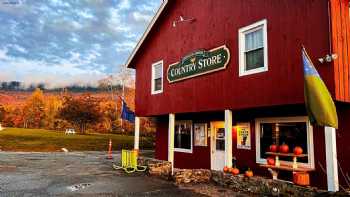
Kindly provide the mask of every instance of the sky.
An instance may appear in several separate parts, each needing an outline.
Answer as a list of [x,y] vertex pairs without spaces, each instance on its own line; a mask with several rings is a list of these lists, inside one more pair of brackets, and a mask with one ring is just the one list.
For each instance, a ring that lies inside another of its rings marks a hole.
[[119,72],[120,68],[124,64],[160,5],[162,0],[0,0],[0,81],[20,81],[26,84],[37,83],[46,83],[48,87],[59,87],[74,84],[86,84],[95,85],[97,81],[110,75]]

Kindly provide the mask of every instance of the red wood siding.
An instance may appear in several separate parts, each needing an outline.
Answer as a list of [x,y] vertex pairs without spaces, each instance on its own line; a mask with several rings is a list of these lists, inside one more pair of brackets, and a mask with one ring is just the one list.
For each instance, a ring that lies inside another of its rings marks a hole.
[[338,59],[333,62],[334,69],[335,91],[335,96],[337,100],[345,102],[350,102],[350,89],[349,85],[350,69],[349,71],[350,63],[350,27],[349,4],[349,0],[330,0],[330,7],[331,15],[332,49],[333,53],[338,54]]
[[[322,57],[329,52],[330,47],[329,40],[328,0],[309,1],[279,0],[174,0],[169,2],[168,6],[154,27],[131,63],[136,66],[136,115],[141,116],[154,116],[163,114],[174,113],[206,111],[215,111],[227,109],[239,109],[290,104],[304,103],[303,90],[303,74],[301,62],[301,43],[305,46],[324,80],[333,94],[334,92],[334,77],[332,67],[318,64],[317,58]],[[238,76],[238,29],[263,19],[268,19],[268,45],[269,71],[242,77]],[[168,65],[176,62],[188,54],[199,49],[210,49],[225,44],[229,47],[231,54],[231,60],[226,70],[213,73],[175,83],[169,84],[166,79],[166,72]],[[160,60],[164,60],[164,92],[157,95],[151,95],[151,64]],[[171,23],[181,15],[187,17],[192,17],[196,19],[194,23],[180,23],[174,28]]]

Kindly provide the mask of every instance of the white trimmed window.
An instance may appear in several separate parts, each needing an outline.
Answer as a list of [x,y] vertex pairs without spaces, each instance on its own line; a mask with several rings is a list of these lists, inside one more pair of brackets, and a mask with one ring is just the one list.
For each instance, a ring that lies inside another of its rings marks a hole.
[[[278,146],[278,145],[287,144],[289,147],[289,152],[292,153],[294,148],[297,146],[301,147],[303,150],[303,154],[308,155],[305,157],[298,158],[298,166],[315,169],[314,160],[313,135],[313,129],[307,117],[282,117],[280,118],[266,118],[256,119],[255,121],[256,149],[256,162],[262,164],[266,164],[266,160],[270,155],[266,154],[269,150],[270,145],[274,144]],[[281,165],[292,166],[293,157],[280,157]]]
[[265,19],[248,26],[239,29],[239,76],[243,76],[263,72],[268,71],[268,67],[267,32],[267,20]]
[[151,94],[158,94],[163,92],[163,60],[160,61],[153,64],[152,65],[152,71]]
[[175,130],[174,149],[175,147],[174,151],[179,152],[192,153],[193,145],[193,139],[192,141],[193,136],[192,127],[193,129],[192,121],[188,120],[184,120],[182,121],[176,121],[175,126]]

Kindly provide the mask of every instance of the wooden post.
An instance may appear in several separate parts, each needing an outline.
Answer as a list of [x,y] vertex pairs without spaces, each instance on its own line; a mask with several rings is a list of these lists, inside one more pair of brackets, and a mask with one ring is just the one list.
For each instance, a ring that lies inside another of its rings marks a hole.
[[230,110],[225,110],[225,166],[230,167],[232,167],[232,111]]
[[139,143],[140,127],[140,119],[139,117],[135,117],[135,125],[134,140],[134,150],[139,150]]
[[336,129],[331,127],[325,127],[325,135],[326,155],[326,161],[327,175],[327,179],[328,191],[334,192],[339,191],[338,170],[337,156],[336,145]]
[[172,166],[172,175],[174,171],[174,146],[175,128],[175,114],[169,114],[169,122],[168,139],[168,161],[171,162]]

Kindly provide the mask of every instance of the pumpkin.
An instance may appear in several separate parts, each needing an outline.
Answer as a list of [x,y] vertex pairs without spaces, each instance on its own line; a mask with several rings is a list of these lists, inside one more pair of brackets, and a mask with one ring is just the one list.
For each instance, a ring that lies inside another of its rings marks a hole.
[[252,177],[253,175],[253,170],[252,172],[249,168],[245,173],[245,176],[248,177]]
[[238,175],[239,173],[239,169],[235,167],[233,168],[232,169],[232,175]]
[[223,169],[223,170],[225,173],[229,172],[229,169],[226,165]]
[[279,145],[279,151],[282,153],[288,153],[289,151],[289,146],[287,144],[283,143],[280,147]]
[[277,145],[273,144],[272,146],[271,144],[269,148],[270,152],[277,152]]
[[301,186],[308,186],[310,185],[310,181],[309,174],[305,172],[294,172],[293,175],[293,183],[294,183]]
[[267,160],[267,164],[270,165],[275,165],[275,159],[272,157],[268,157]]
[[293,149],[295,150],[293,151],[295,155],[301,155],[303,153],[303,149],[299,146],[297,146]]

